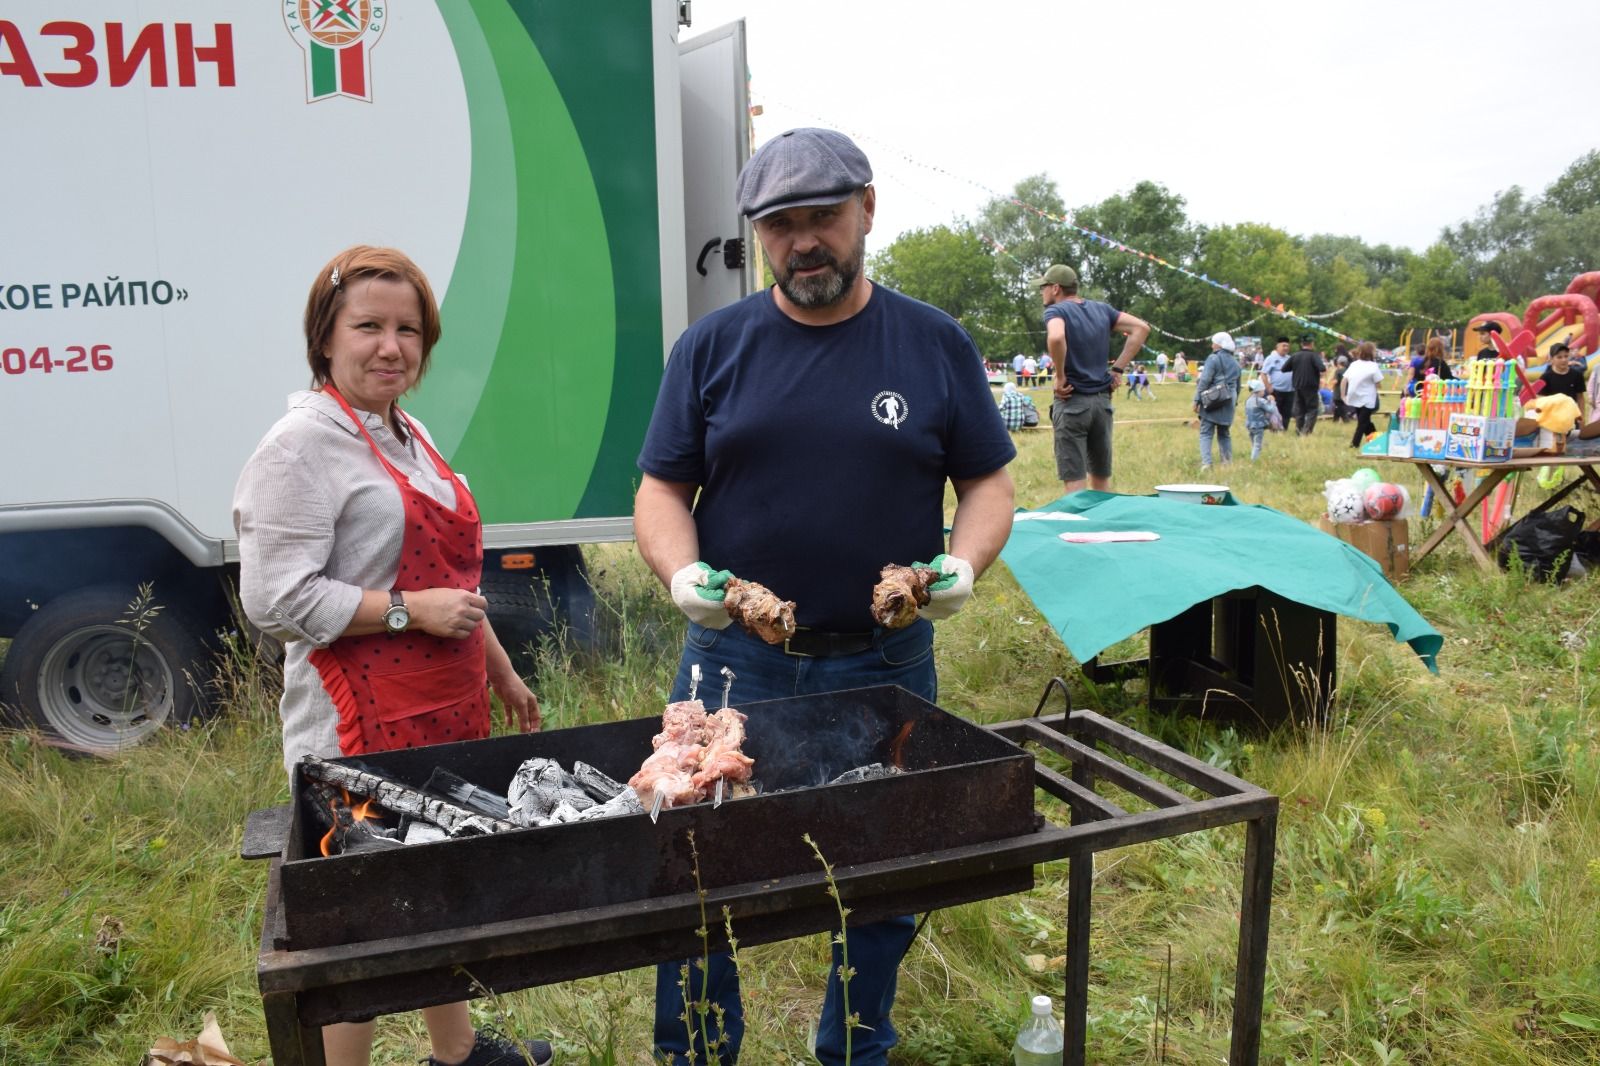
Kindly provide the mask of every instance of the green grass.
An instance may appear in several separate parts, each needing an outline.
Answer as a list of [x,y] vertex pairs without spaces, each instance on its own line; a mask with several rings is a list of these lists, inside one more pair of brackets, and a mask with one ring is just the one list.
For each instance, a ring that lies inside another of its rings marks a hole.
[[[1590,1063],[1600,1057],[1600,756],[1596,752],[1600,587],[1584,580],[1553,589],[1512,574],[1484,574],[1452,543],[1421,564],[1402,590],[1447,637],[1436,678],[1382,628],[1342,620],[1333,726],[1261,737],[1146,715],[1135,686],[1089,686],[1002,565],[985,577],[968,609],[938,630],[942,704],[980,722],[1027,715],[1049,676],[1068,677],[1077,705],[1098,707],[1271,789],[1282,797],[1263,1046],[1266,1063]],[[256,1062],[268,1053],[254,977],[266,867],[236,858],[246,812],[284,801],[271,679],[237,661],[230,672],[229,714],[204,727],[173,733],[110,761],[67,760],[22,734],[0,740],[0,1066],[53,1062],[127,1066],[161,1035],[190,1038],[211,1009],[238,1056]],[[1100,855],[1094,913],[1090,1060],[1101,1064],[1162,1062],[1153,1035],[1165,1017],[1168,1063],[1219,1063],[1228,1047],[1242,833],[1235,827]],[[897,1012],[901,1064],[1003,1063],[1031,993],[1061,995],[1066,886],[1064,865],[1042,868],[1033,892],[937,912],[904,963]],[[549,648],[538,687],[551,728],[658,713],[669,684],[682,624],[630,545],[591,549],[612,652],[592,657]],[[638,971],[507,995],[498,1000],[516,1030],[550,1036],[567,1063],[647,1062],[654,973]],[[745,1062],[803,1063],[829,957],[825,934],[739,951],[749,1014]],[[1308,440],[1270,434],[1262,461],[1240,460],[1213,473],[1239,496],[1310,520],[1319,512],[1321,483],[1364,465],[1327,422]],[[1200,475],[1185,386],[1163,385],[1154,404],[1118,399],[1116,486],[1131,493]],[[1019,435],[1019,503],[1042,504],[1057,494],[1047,431]],[[381,1022],[376,1062],[410,1062],[426,1052],[419,1021],[410,1014]],[[1171,950],[1170,998],[1159,999]],[[1107,654],[1137,653],[1137,638]],[[1430,527],[1413,521],[1412,543]]]

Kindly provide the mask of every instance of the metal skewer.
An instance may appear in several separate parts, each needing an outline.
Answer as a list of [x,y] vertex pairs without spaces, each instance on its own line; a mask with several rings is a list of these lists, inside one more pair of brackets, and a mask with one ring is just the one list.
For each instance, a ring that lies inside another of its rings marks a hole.
[[730,691],[736,675],[729,667],[725,666],[719,671],[725,679],[723,688],[722,699],[722,709],[728,709]]
[[718,777],[716,783],[716,785],[713,808],[715,809],[719,807],[723,801],[724,795],[724,778]]
[[691,665],[691,684],[689,690],[689,700],[695,700],[698,686],[702,678],[701,664],[695,663]]
[[650,817],[654,825],[657,821],[663,805],[664,796],[664,792],[657,790],[654,794],[654,798],[650,812]]

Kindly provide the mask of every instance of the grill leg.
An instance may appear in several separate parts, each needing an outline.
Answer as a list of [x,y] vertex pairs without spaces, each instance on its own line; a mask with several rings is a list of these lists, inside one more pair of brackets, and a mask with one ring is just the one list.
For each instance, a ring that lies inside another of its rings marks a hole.
[[326,1066],[321,1029],[300,1024],[297,997],[293,992],[263,993],[262,1001],[273,1066]]
[[[1067,956],[1065,977],[1063,1066],[1084,1066],[1086,1058],[1090,926],[1094,862],[1094,852],[1086,851],[1069,857],[1067,925]],[[1069,773],[1076,783],[1093,788],[1092,777],[1076,762]],[[1076,823],[1079,817],[1074,813],[1072,820]]]
[[1085,1066],[1086,1053],[1091,899],[1093,880],[1094,855],[1091,851],[1069,858],[1069,895],[1067,913],[1067,954],[1065,988],[1063,1063],[1067,1066]]
[[1230,1066],[1258,1066],[1266,968],[1277,814],[1275,808],[1272,813],[1246,823],[1246,838],[1235,993],[1229,1061]]

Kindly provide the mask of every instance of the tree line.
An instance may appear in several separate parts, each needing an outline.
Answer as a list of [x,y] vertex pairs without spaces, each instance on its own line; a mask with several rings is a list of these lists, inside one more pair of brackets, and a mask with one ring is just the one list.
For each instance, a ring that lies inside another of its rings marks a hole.
[[[1344,309],[1320,322],[1342,333],[1392,347],[1404,329],[1446,324],[1460,327],[1474,314],[1491,311],[1518,313],[1536,296],[1563,291],[1574,274],[1600,267],[1600,154],[1599,150],[1586,153],[1537,196],[1510,187],[1421,252],[1334,234],[1298,236],[1259,222],[1212,227],[1188,220],[1183,197],[1150,180],[1071,213],[1074,224],[1309,316]],[[884,284],[943,309],[962,323],[987,359],[1043,350],[1040,301],[1027,281],[1055,262],[1075,265],[1083,280],[1083,293],[1145,319],[1169,334],[1197,339],[1263,314],[1246,332],[1270,336],[1304,332],[1298,323],[1137,256],[1101,244],[1055,220],[1068,213],[1054,179],[1040,173],[1018,182],[1011,197],[991,199],[974,218],[906,232],[868,261],[869,275]],[[1153,332],[1149,345],[1159,350],[1182,348],[1184,343]]]

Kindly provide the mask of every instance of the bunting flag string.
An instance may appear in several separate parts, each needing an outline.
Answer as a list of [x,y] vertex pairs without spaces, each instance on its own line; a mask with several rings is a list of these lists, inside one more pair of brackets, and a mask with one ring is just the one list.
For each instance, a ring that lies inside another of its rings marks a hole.
[[[1027,267],[1006,249],[1003,245],[987,234],[977,232],[979,239],[1021,268]],[[1167,338],[1184,343],[1197,344],[1208,343],[1210,338],[1195,338],[1187,337],[1170,332],[1153,323],[1148,323],[1153,331]],[[1230,334],[1237,333],[1258,321],[1264,315],[1257,315],[1227,330]],[[996,333],[1011,333],[1016,331],[1007,331],[983,327],[986,331]],[[1030,331],[1025,335],[1040,335],[1043,331]],[[1160,354],[1157,350],[1145,346],[1145,350]]]
[[[992,199],[1004,200],[1049,223],[1071,229],[1097,246],[1134,256],[1262,308],[1262,313],[1227,331],[1234,334],[1270,314],[1352,344],[1358,340],[1321,322],[1345,314],[1354,305],[1395,317],[1410,319],[1429,327],[1458,329],[1460,324],[1431,322],[1423,315],[1384,308],[1359,300],[1353,300],[1337,310],[1318,314],[1301,313],[1268,296],[1249,293],[1233,285],[1127,244],[1117,238],[1077,224],[1070,215],[1057,216],[1021,199],[994,189],[974,179],[912,156],[900,148],[876,137],[833,124],[829,120],[783,102],[768,99],[772,103],[824,125],[834,125],[857,140],[883,147],[888,153],[911,166],[974,189]],[[1152,324],[1152,329],[1168,338],[1186,343],[1206,343],[1210,338],[1190,338],[1171,333]],[[946,206],[900,180],[899,184],[935,206]],[[979,235],[984,241],[1019,264],[1002,246],[987,235]]]

